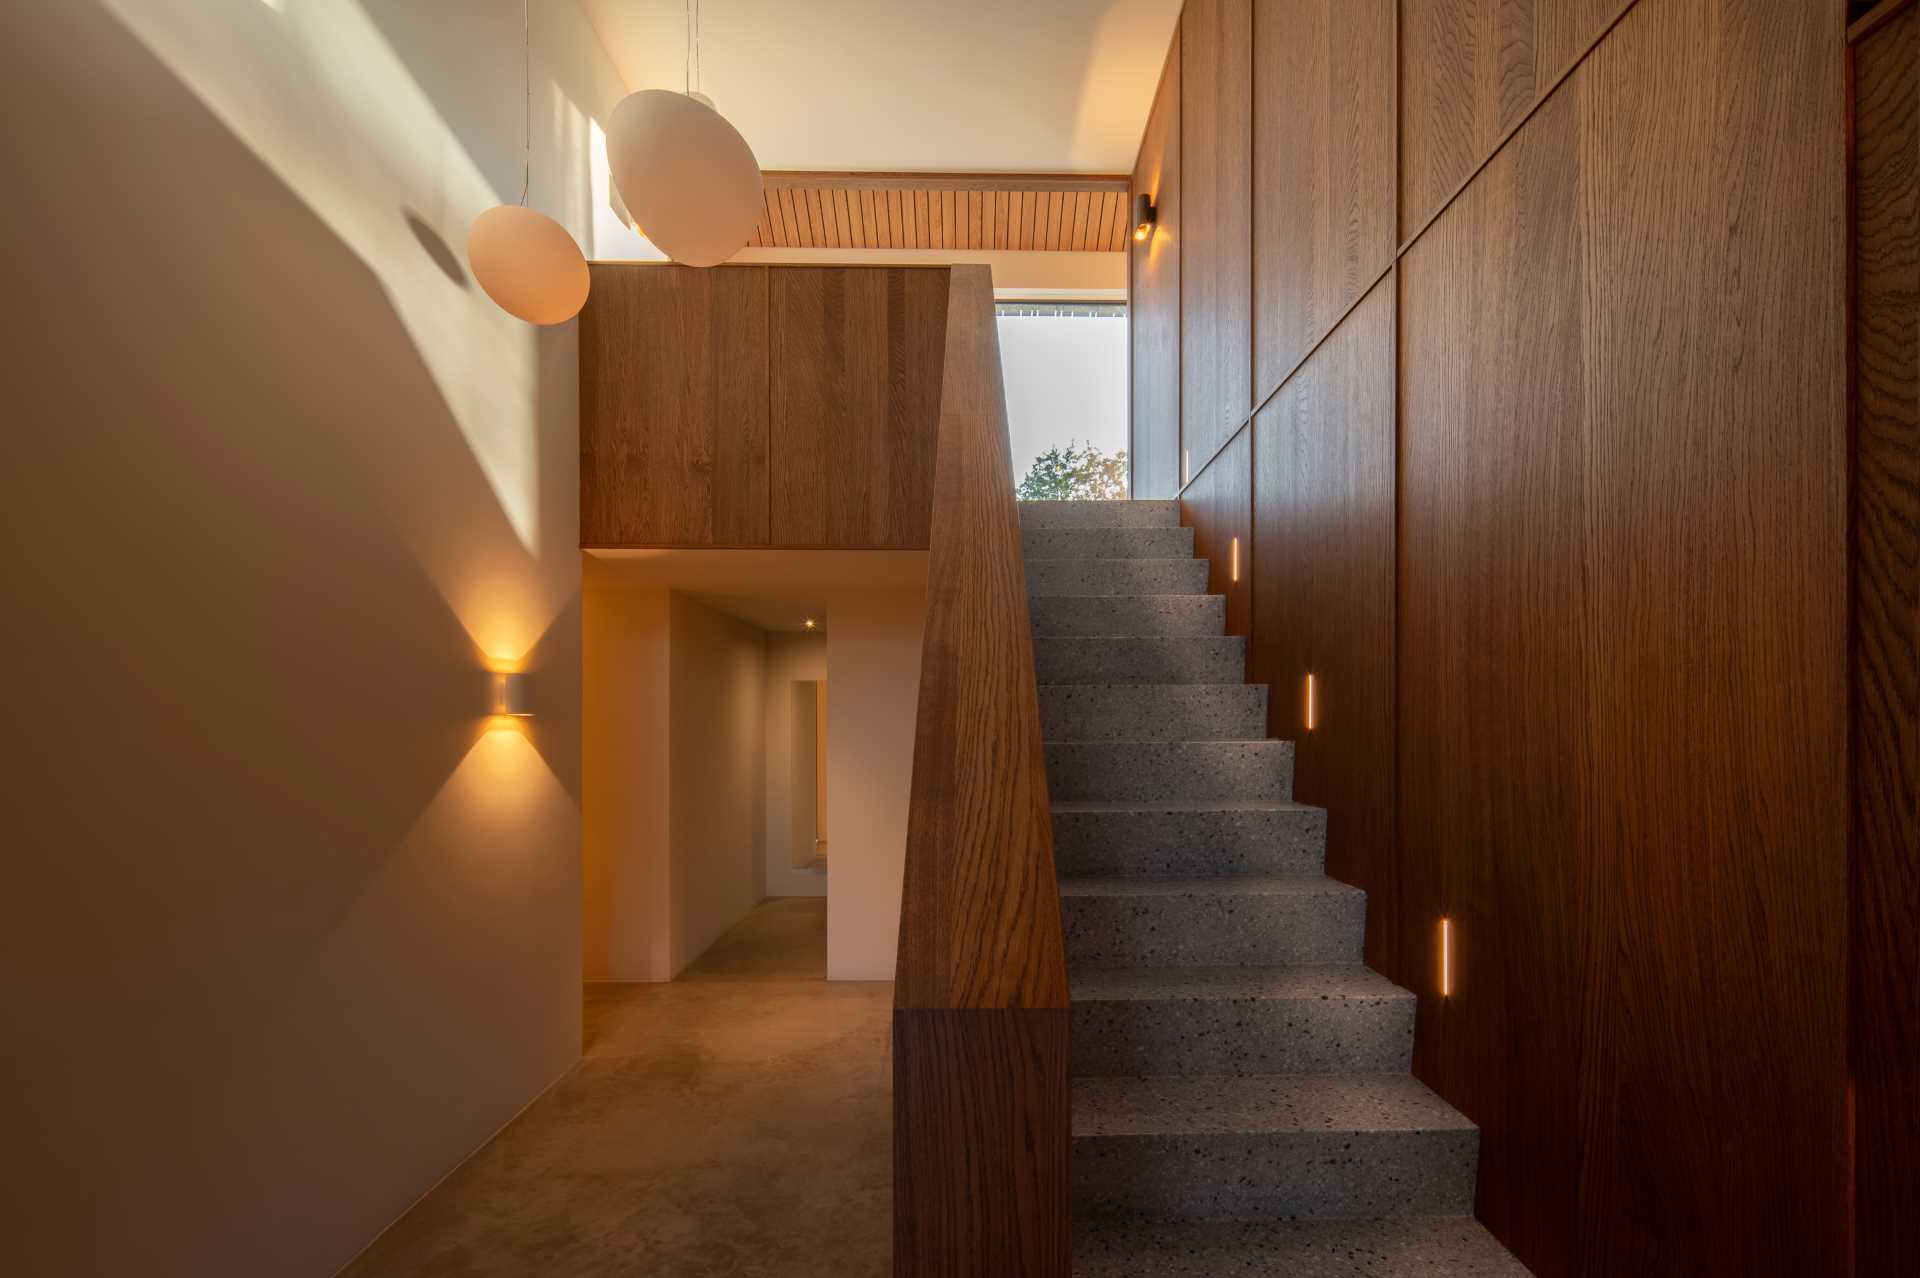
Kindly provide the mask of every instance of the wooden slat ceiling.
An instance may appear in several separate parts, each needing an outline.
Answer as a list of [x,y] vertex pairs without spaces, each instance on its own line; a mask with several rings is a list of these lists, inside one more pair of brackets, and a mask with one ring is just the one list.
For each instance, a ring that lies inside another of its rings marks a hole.
[[766,172],[764,176],[764,210],[750,247],[923,249],[1026,251],[1123,251],[1127,244],[1129,209],[1129,176]]

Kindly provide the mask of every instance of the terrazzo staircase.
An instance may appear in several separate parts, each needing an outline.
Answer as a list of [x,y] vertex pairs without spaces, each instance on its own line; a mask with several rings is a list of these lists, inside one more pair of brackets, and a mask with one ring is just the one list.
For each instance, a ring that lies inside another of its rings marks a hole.
[[1409,1073],[1415,999],[1362,964],[1365,893],[1323,876],[1326,813],[1292,801],[1293,743],[1265,739],[1267,688],[1244,683],[1245,640],[1225,634],[1225,598],[1206,594],[1208,571],[1171,501],[1022,503],[1022,529],[1072,1000],[1074,1272],[1082,1278],[1185,1278],[1203,1275],[1520,1275],[1526,1272],[1471,1218],[1478,1130]]

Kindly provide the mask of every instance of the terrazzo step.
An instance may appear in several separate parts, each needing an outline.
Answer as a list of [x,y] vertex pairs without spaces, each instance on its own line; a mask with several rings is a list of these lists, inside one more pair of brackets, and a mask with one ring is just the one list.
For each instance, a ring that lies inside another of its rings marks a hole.
[[1246,642],[1244,636],[1213,636],[1035,636],[1033,640],[1037,681],[1041,684],[1244,684]]
[[1179,504],[1177,500],[1141,500],[1081,501],[1022,501],[1017,504],[1022,528],[1154,527],[1179,527]]
[[1050,796],[1058,801],[1107,800],[1111,801],[1242,799],[1284,800],[1290,798],[1294,753],[1292,741],[1267,740],[1231,741],[1152,741],[1048,742],[1044,748]]
[[1237,683],[1203,684],[1061,684],[1043,684],[1037,688],[1043,737],[1048,741],[1151,740],[1255,740],[1265,738],[1267,687]]
[[1352,1073],[1086,1078],[1073,1082],[1073,1198],[1078,1215],[1249,1220],[1300,1218],[1470,1215],[1473,1206],[1478,1128],[1407,1073]]
[[1257,1074],[1406,1071],[1411,1065],[1416,998],[1360,963],[1301,963],[1267,967],[1076,969],[1071,977],[1071,1067],[1074,1075]]
[[1029,595],[1204,595],[1207,591],[1209,566],[1206,560],[1187,558],[1159,559],[1026,559],[1025,572]]
[[1218,595],[1175,594],[1171,595],[1033,595],[1029,600],[1030,621],[1035,636],[1102,635],[1125,636],[1166,635],[1219,636],[1225,634],[1225,596]]
[[1192,557],[1194,549],[1194,529],[1185,527],[1137,527],[1041,528],[1023,527],[1021,534],[1022,557],[1036,559],[1147,559]]
[[1076,1278],[1210,1278],[1230,1274],[1242,1278],[1526,1278],[1529,1272],[1471,1216],[1400,1217],[1274,1221],[1190,1221],[1086,1220],[1075,1222],[1072,1271]]
[[1327,822],[1325,810],[1289,801],[1056,801],[1051,805],[1056,868],[1064,878],[1119,877],[1317,876],[1324,867]]
[[1363,891],[1322,876],[1204,879],[1062,879],[1059,883],[1065,949],[1070,972],[1105,968],[1254,966],[1306,962],[1352,963],[1361,961],[1366,901]]

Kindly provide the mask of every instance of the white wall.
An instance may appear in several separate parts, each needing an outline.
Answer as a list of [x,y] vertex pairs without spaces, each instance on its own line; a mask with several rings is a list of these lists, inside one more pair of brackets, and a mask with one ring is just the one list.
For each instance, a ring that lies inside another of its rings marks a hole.
[[830,979],[890,980],[895,967],[925,607],[925,592],[835,594],[828,599],[828,798],[831,814],[828,889],[828,975]]
[[669,596],[671,639],[669,683],[668,818],[671,853],[671,940],[673,972],[679,973],[766,896],[765,797],[765,632],[675,592]]
[[[579,582],[574,331],[535,331],[499,313],[466,277],[462,248],[469,219],[519,186],[521,5],[428,0],[13,0],[0,11],[0,158],[15,196],[5,203],[8,413],[0,439],[0,592],[14,762],[7,767],[0,914],[9,1042],[0,1067],[0,1227],[9,1273],[329,1274],[577,1059],[580,1043]],[[536,5],[534,201],[587,236],[589,119],[609,109],[621,87],[571,3]],[[537,717],[489,726],[483,666],[530,669]]]
[[675,972],[671,935],[671,875],[668,814],[670,624],[667,590],[588,590],[583,603],[583,753],[582,923],[584,976],[587,981],[665,981]]
[[[767,666],[765,711],[766,773],[766,889],[768,896],[826,896],[828,871],[794,869],[789,817],[793,800],[792,758],[789,743],[792,717],[791,688],[795,681],[817,681],[827,679],[827,635],[817,633],[772,632],[767,635]],[[811,788],[814,779],[803,776],[798,783]],[[831,741],[831,715],[827,732]]]

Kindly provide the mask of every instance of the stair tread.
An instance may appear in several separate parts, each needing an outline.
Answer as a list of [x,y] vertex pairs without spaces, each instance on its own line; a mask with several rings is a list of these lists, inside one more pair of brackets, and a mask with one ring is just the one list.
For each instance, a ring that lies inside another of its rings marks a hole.
[[1059,894],[1064,897],[1244,896],[1316,896],[1339,897],[1364,895],[1363,890],[1324,876],[1244,876],[1209,878],[1062,878],[1058,884]]
[[1250,1278],[1390,1278],[1402,1274],[1436,1278],[1524,1278],[1528,1271],[1476,1220],[1467,1216],[1417,1216],[1360,1219],[1233,1221],[1084,1220],[1076,1223],[1073,1251],[1076,1278],[1205,1278],[1226,1272]]
[[1318,807],[1291,800],[1263,799],[1204,799],[1196,800],[1160,799],[1156,800],[1058,800],[1050,803],[1050,810],[1055,813],[1143,813],[1170,814],[1204,812],[1251,812],[1274,811],[1296,812],[1321,811]]
[[1150,1000],[1209,1001],[1360,999],[1412,1002],[1416,996],[1360,963],[1301,962],[1266,966],[1104,968],[1078,971],[1070,975],[1071,997],[1076,1002],[1142,1001]]
[[1473,1131],[1476,1126],[1414,1076],[1404,1073],[1315,1073],[1309,1074],[1102,1076],[1077,1078],[1073,1084],[1072,1127],[1075,1138],[1361,1132]]

